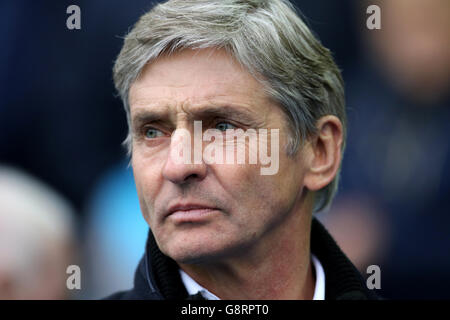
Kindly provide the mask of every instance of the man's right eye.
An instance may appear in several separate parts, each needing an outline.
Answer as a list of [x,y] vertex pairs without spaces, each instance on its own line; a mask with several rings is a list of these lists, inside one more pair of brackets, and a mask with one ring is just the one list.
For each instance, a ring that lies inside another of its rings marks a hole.
[[153,139],[159,137],[164,136],[164,133],[157,129],[153,128],[146,128],[145,131],[145,138],[149,139]]

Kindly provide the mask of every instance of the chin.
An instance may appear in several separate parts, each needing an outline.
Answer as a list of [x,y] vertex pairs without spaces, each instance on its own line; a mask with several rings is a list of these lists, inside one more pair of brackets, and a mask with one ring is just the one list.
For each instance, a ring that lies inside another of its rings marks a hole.
[[209,241],[197,239],[189,241],[184,240],[179,242],[171,241],[161,249],[162,252],[174,260],[179,263],[188,264],[198,264],[212,262],[224,257],[229,250],[224,244],[216,243]]

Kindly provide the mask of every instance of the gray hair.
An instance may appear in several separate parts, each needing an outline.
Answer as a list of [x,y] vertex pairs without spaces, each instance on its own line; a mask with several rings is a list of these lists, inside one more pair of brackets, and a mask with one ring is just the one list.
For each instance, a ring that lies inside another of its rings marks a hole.
[[[323,115],[336,115],[343,124],[344,135],[343,152],[345,147],[346,123],[344,89],[342,77],[328,49],[324,48],[297,14],[293,5],[286,0],[171,0],[157,5],[150,11],[142,16],[125,38],[123,47],[116,61],[113,69],[115,86],[123,101],[128,118],[129,132],[126,142],[131,153],[131,127],[128,95],[130,87],[137,78],[145,65],[164,54],[170,54],[178,50],[189,48],[193,49],[212,48],[224,49],[251,73],[263,86],[269,95],[282,109],[286,115],[291,134],[286,150],[289,155],[294,155],[306,139],[317,132],[316,123]],[[318,212],[329,206],[337,189],[339,172],[331,183],[317,192],[315,197],[314,212]]]

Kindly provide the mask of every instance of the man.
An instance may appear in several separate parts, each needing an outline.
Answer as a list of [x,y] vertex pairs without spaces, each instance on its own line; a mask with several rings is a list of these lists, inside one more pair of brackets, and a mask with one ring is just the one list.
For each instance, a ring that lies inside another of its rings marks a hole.
[[[130,130],[127,140],[142,213],[150,228],[145,254],[136,271],[134,289],[109,296],[109,299],[371,299],[375,297],[365,286],[364,281],[327,232],[312,215],[330,205],[335,192],[345,139],[345,111],[343,85],[339,71],[328,52],[314,37],[288,2],[283,0],[215,1],[173,0],[156,6],[142,17],[127,36],[114,67],[114,80],[125,106]],[[272,171],[267,172],[267,157],[269,148]],[[245,161],[224,161],[223,152],[227,159],[238,159],[243,153]],[[256,153],[260,159],[255,163],[250,160]]]

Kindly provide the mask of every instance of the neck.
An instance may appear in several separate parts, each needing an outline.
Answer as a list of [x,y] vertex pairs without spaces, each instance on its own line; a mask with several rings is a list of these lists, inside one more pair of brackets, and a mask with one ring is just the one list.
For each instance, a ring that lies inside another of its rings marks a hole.
[[315,285],[314,274],[312,268],[310,256],[310,237],[311,215],[308,211],[304,211],[297,208],[284,223],[273,230],[262,239],[258,241],[246,251],[245,256],[231,257],[218,262],[198,265],[190,264],[179,264],[182,269],[199,284],[222,299],[247,299],[251,300],[278,299],[288,300],[293,299],[312,299]]

